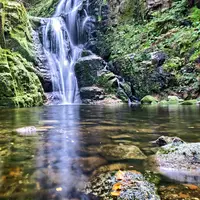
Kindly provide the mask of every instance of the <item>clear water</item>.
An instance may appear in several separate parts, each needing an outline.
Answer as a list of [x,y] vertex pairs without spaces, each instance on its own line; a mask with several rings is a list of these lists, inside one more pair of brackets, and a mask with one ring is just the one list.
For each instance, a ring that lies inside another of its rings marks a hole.
[[[93,199],[76,191],[82,187],[96,168],[93,162],[85,165],[88,167],[83,167],[82,160],[91,157],[101,157],[101,153],[97,152],[98,148],[105,144],[113,144],[126,143],[136,145],[147,155],[153,154],[153,149],[149,142],[156,139],[161,135],[177,136],[188,142],[200,142],[200,111],[198,106],[181,106],[159,107],[154,106],[146,107],[139,107],[131,108],[125,105],[105,106],[70,105],[54,106],[23,109],[0,109],[0,195],[0,199],[72,199]],[[39,131],[37,135],[31,137],[19,135],[14,129],[25,126],[36,126]],[[125,163],[136,168],[138,171],[144,171],[142,165],[132,160],[117,162],[122,164]],[[178,182],[170,179],[162,178],[160,185],[164,186],[173,184],[175,186],[180,185]],[[108,159],[105,164],[111,164],[114,162]],[[200,198],[200,192],[194,196]],[[91,147],[94,147],[91,152]]]
[[78,86],[76,76],[74,71],[74,67],[77,61],[81,56],[84,46],[86,35],[86,26],[90,19],[87,12],[88,5],[85,5],[86,9],[83,15],[80,15],[80,12],[83,8],[83,0],[60,0],[55,13],[48,21],[46,25],[43,25],[43,45],[45,54],[47,58],[50,69],[51,77],[53,85],[53,99],[58,102],[63,104],[80,103],[81,99],[80,101]]

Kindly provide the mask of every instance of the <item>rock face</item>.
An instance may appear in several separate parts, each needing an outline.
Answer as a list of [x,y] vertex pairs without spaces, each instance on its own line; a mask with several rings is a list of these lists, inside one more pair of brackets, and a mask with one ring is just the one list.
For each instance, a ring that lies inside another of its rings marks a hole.
[[39,80],[34,71],[33,65],[25,60],[26,59],[22,58],[20,54],[16,53],[14,53],[8,50],[0,49],[0,106],[21,107],[29,107],[43,104],[43,89]]
[[2,0],[0,4],[0,10],[1,8],[0,17],[0,32],[1,36],[0,49],[0,106],[23,107],[28,107],[35,106],[43,104],[43,89],[39,80],[36,74],[37,72],[33,65],[34,59],[34,49],[32,37],[32,29],[25,9],[22,3],[15,1],[6,1]]
[[34,60],[34,53],[32,39],[32,34],[31,36],[32,29],[30,23],[28,19],[28,16],[24,7],[23,4],[16,1],[12,1],[8,0],[10,1],[1,1],[2,7],[2,11],[0,15],[0,17],[3,21],[1,29],[5,39],[5,47],[14,51],[18,52],[24,56],[27,60],[32,61]]
[[167,8],[171,7],[172,3],[172,0],[147,0],[147,5],[148,9],[152,10],[163,9],[163,8]]
[[98,78],[101,70],[103,70],[105,66],[103,59],[95,55],[91,55],[84,57],[80,58],[75,67],[76,75],[79,87],[79,88],[84,87],[92,86],[93,85],[97,84]]

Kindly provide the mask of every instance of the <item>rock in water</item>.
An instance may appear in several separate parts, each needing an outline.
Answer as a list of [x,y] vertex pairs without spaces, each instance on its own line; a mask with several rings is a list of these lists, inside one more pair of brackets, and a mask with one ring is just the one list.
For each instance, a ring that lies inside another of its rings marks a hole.
[[155,170],[168,177],[172,179],[184,182],[199,182],[200,180],[200,143],[186,143],[181,140],[177,141],[177,142],[172,140],[171,142],[161,147],[155,155],[149,157],[148,164],[149,167],[153,170]]
[[154,184],[148,182],[140,172],[134,171],[115,171],[111,172],[105,173],[98,175],[100,176],[94,176],[90,181],[86,187],[85,192],[91,194],[92,194],[102,199],[108,199],[113,200],[111,199],[126,200],[158,200],[160,199],[158,195],[156,193],[156,189]]
[[116,145],[108,144],[106,145],[102,145],[100,149],[98,149],[98,151],[101,155],[107,159],[112,160],[120,160],[131,159],[142,160],[147,158],[137,146],[131,145]]
[[160,136],[157,140],[150,142],[153,144],[155,144],[161,147],[162,146],[172,143],[175,144],[180,144],[185,143],[183,140],[178,137],[172,137],[164,136]]
[[33,136],[37,134],[37,130],[36,127],[32,126],[27,126],[29,127],[24,127],[16,129],[16,132],[20,134],[18,135],[25,136]]

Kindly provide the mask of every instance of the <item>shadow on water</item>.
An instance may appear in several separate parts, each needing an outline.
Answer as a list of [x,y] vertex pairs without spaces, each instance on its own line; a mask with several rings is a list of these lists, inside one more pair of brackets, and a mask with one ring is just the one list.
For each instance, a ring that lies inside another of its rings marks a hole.
[[[0,199],[29,199],[33,200],[48,199],[60,199],[64,200],[81,199],[95,200],[96,197],[86,195],[81,192],[89,177],[97,168],[104,165],[119,164],[124,164],[132,166],[140,171],[144,171],[141,162],[129,160],[122,160],[114,161],[104,157],[99,150],[104,145],[110,144],[115,145],[124,144],[137,146],[147,155],[151,155],[155,153],[155,149],[148,143],[162,135],[173,136],[177,136],[188,142],[200,142],[199,132],[200,128],[200,114],[199,107],[193,106],[179,106],[159,107],[155,106],[143,107],[129,107],[125,105],[117,106],[108,106],[64,105],[62,106],[51,106],[38,108],[22,109],[4,109],[0,110],[0,146]],[[178,184],[177,180],[184,182],[195,182],[200,183],[199,177],[195,176],[187,180],[181,175],[170,171],[167,179],[162,177],[161,184],[170,183]],[[18,135],[14,129],[25,126],[35,126],[38,130],[37,134],[30,137]]]

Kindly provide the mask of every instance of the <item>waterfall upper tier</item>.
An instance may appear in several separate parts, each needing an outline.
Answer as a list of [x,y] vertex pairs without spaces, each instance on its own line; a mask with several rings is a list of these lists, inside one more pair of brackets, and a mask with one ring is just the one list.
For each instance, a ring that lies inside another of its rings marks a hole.
[[[85,37],[86,33],[85,26],[88,22],[90,18],[87,13],[88,4],[85,9],[83,6],[83,0],[61,0],[58,5],[55,13],[52,18],[46,19],[42,29],[43,35],[43,47],[50,69],[51,76],[53,88],[53,92],[55,95],[55,100],[59,101],[59,103],[81,103],[77,81],[74,69],[74,67],[77,61],[81,56],[84,46],[87,37]],[[80,13],[84,8],[84,18]]]

